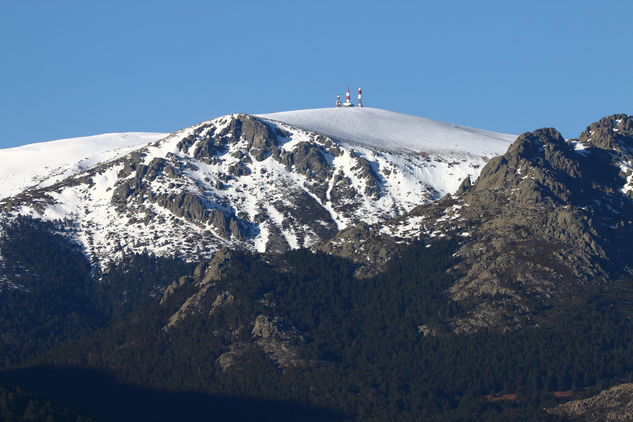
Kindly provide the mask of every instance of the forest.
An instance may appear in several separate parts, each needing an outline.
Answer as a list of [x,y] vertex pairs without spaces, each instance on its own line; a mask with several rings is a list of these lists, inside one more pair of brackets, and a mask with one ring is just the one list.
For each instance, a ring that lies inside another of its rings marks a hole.
[[[0,374],[0,416],[11,412],[17,420],[133,420],[150,415],[152,420],[301,420],[400,421],[537,421],[563,420],[544,411],[562,401],[553,392],[571,390],[576,398],[633,379],[633,334],[631,298],[627,280],[614,281],[611,286],[586,291],[561,307],[544,311],[536,325],[509,332],[483,331],[467,335],[451,334],[447,324],[461,309],[444,293],[451,282],[446,270],[455,261],[456,240],[446,239],[410,245],[382,274],[369,278],[355,278],[355,264],[340,258],[301,249],[271,258],[235,251],[230,268],[214,288],[231,290],[235,302],[212,313],[206,311],[183,318],[175,328],[165,331],[166,322],[196,289],[186,284],[162,302],[160,292],[179,277],[193,274],[195,264],[144,255],[130,256],[114,268],[98,271],[51,227],[26,219],[6,230],[0,245],[5,256],[4,275],[21,287],[0,292],[3,370]],[[297,345],[302,364],[282,367],[253,342],[248,329],[228,340],[226,327],[248,327],[259,314],[272,313],[301,334],[303,341]],[[235,344],[245,345],[235,365],[222,369],[216,361]],[[418,330],[420,323],[434,328],[434,335],[426,335]],[[35,408],[44,419],[29,419]],[[275,302],[273,307],[261,301],[264,296]],[[506,393],[512,399],[490,401]]]

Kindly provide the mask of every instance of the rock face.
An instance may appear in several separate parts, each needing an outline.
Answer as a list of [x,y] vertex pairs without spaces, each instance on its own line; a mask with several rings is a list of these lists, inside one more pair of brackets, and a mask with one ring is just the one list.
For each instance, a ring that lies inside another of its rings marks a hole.
[[374,223],[403,214],[419,204],[435,200],[451,186],[470,176],[476,176],[486,157],[462,155],[458,157],[419,154],[408,151],[385,151],[365,145],[351,145],[329,137],[243,114],[236,114],[197,124],[109,162],[104,163],[48,187],[28,190],[0,202],[3,219],[9,219],[20,213],[49,220],[63,219],[74,229],[69,235],[80,244],[88,255],[99,261],[114,260],[126,253],[147,251],[160,255],[178,255],[188,259],[209,258],[214,251],[224,247],[274,252],[315,245],[332,237],[340,230],[360,222]]
[[429,240],[435,237],[456,237],[462,240],[456,255],[459,260],[449,272],[455,281],[449,291],[451,298],[460,303],[464,313],[448,323],[455,333],[468,333],[484,328],[513,329],[524,325],[537,324],[539,313],[594,286],[623,278],[633,279],[633,254],[628,246],[633,240],[633,207],[631,181],[633,158],[633,118],[616,114],[593,124],[577,139],[565,141],[555,129],[544,129],[521,135],[504,155],[491,159],[473,185],[467,180],[456,193],[435,203],[418,207],[404,216],[376,225],[358,225],[347,229],[319,248],[327,252],[349,257],[365,265],[360,273],[370,274],[378,270],[403,243],[419,238]]
[[252,337],[255,341],[264,351],[267,355],[281,367],[296,366],[302,364],[297,348],[298,345],[304,341],[300,333],[293,327],[286,325],[281,317],[272,317],[261,314],[257,316],[253,325],[252,332]]
[[186,276],[171,285],[165,292],[160,305],[177,309],[166,321],[163,330],[169,336],[190,318],[197,320],[204,320],[211,329],[213,336],[221,339],[224,351],[218,358],[216,364],[224,371],[243,362],[246,354],[252,351],[259,351],[281,368],[304,365],[299,353],[299,346],[305,342],[304,337],[297,329],[284,321],[283,317],[275,315],[275,302],[271,293],[264,293],[253,303],[251,298],[236,293],[231,283],[231,277],[239,277],[239,269],[233,269],[234,260],[239,261],[240,255],[226,250],[221,250],[215,253],[211,261],[199,265],[191,276]]
[[633,421],[633,384],[621,384],[600,393],[590,398],[579,400],[575,400],[559,405],[554,408],[549,410],[550,413],[568,417],[578,421],[623,422]]

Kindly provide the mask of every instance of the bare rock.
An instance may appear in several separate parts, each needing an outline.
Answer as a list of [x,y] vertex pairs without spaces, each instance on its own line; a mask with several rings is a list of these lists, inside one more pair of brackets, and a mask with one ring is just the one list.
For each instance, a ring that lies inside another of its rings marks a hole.
[[547,412],[554,414],[568,417],[578,421],[623,422],[633,421],[633,384],[629,383],[619,385],[603,391],[596,395],[582,400],[575,400],[556,406]]
[[299,356],[298,345],[304,340],[299,332],[293,327],[289,326],[279,317],[271,317],[259,314],[253,324],[252,333],[252,338],[256,344],[260,346],[267,355],[281,367],[297,366],[303,363]]

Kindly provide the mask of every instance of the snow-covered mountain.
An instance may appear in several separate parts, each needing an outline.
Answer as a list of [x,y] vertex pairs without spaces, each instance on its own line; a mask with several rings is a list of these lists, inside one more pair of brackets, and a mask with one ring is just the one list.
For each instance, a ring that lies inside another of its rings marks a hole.
[[372,108],[356,109],[332,108],[279,113],[257,116],[238,114],[225,116],[198,124],[156,140],[161,134],[122,134],[38,144],[39,152],[32,152],[28,146],[0,152],[14,154],[14,163],[36,163],[27,154],[35,154],[48,169],[30,166],[14,170],[2,168],[7,181],[0,191],[4,220],[23,214],[43,219],[64,221],[64,229],[82,245],[88,255],[107,261],[129,252],[147,250],[157,254],[182,255],[190,258],[207,256],[221,247],[237,247],[260,251],[279,251],[316,244],[334,236],[338,231],[358,222],[374,223],[406,213],[414,207],[455,191],[466,177],[476,178],[488,158],[504,153],[515,137]]
[[45,187],[99,164],[122,156],[139,147],[155,141],[167,135],[163,133],[129,132],[131,133],[113,133],[43,142],[0,150],[0,199],[15,195],[28,188]]

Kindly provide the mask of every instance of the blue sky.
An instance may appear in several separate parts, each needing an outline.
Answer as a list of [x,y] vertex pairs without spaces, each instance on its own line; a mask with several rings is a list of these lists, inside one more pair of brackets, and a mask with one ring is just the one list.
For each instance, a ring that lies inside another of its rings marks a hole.
[[365,105],[506,133],[519,133],[547,126],[557,127],[565,137],[575,137],[591,122],[613,113],[633,114],[633,0],[572,1],[556,0],[509,1],[370,1],[128,1],[0,0],[0,148],[33,142],[109,132],[134,131],[173,131],[203,120],[234,112],[259,113],[332,106],[337,92],[363,87]]

